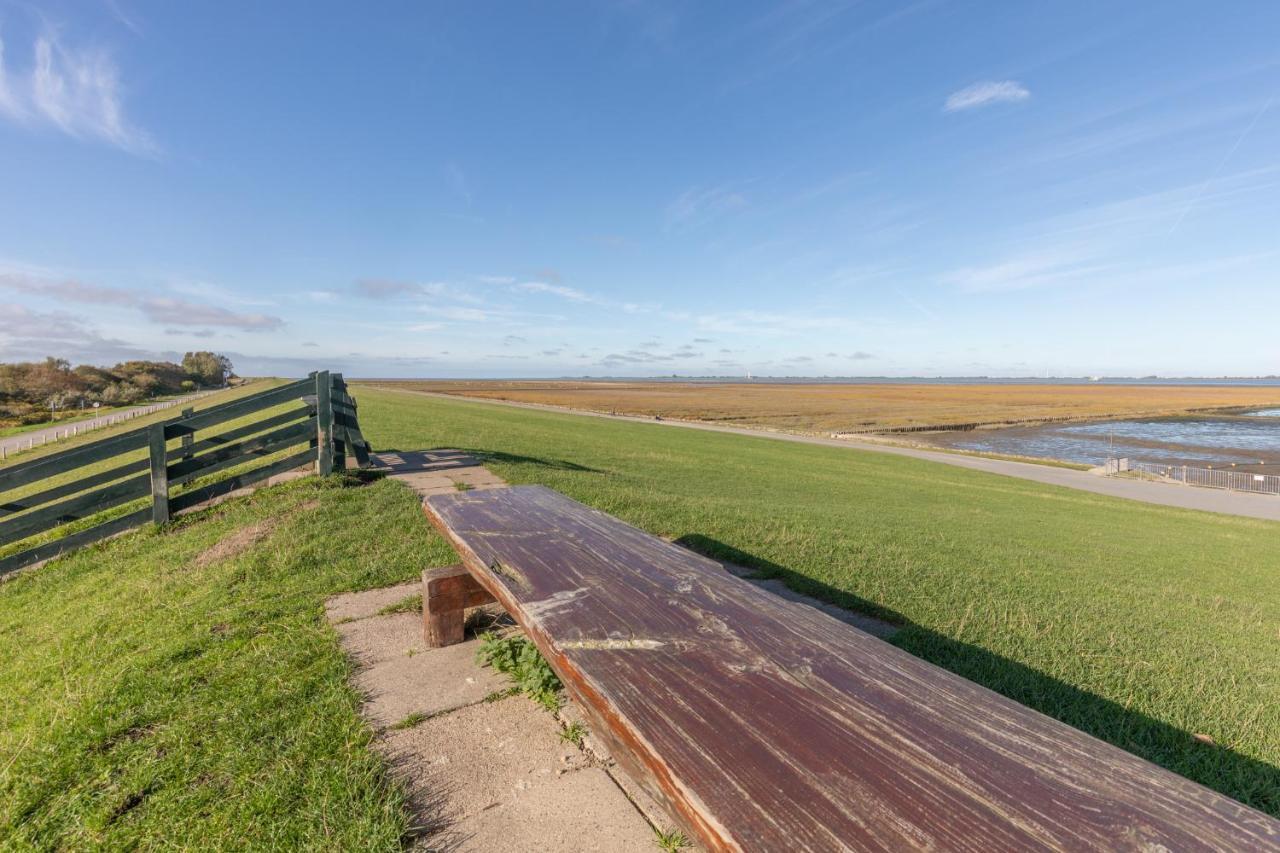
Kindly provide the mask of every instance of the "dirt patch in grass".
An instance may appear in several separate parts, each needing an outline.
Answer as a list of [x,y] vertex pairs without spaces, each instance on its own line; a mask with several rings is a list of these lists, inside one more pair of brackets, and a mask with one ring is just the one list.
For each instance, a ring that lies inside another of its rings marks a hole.
[[[239,555],[263,540],[274,531],[278,523],[276,519],[270,518],[237,529],[196,556],[192,562],[193,568],[203,568],[213,564]],[[314,499],[300,503],[296,508],[296,512],[313,510],[319,506],[319,501]]]
[[192,562],[193,568],[202,568],[239,555],[267,537],[278,526],[275,519],[266,519],[256,523],[236,529],[219,541],[196,556]]

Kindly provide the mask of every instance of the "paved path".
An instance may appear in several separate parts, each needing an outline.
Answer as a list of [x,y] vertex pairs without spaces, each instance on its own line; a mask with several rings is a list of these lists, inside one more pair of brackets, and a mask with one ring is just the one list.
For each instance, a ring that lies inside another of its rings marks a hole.
[[118,410],[92,419],[55,424],[0,439],[0,455],[6,456],[29,449],[118,423],[165,409],[183,405],[216,391],[205,391],[162,402]]
[[472,402],[650,424],[655,425],[735,434],[776,440],[906,456],[1110,496],[1167,506],[1228,514],[1268,520],[1280,520],[1280,497],[1100,476],[1083,471],[1052,466],[925,450],[854,439],[834,439],[685,421],[655,420],[651,418],[589,412],[539,404],[458,396],[431,392],[376,386],[382,390],[448,399],[454,401]]

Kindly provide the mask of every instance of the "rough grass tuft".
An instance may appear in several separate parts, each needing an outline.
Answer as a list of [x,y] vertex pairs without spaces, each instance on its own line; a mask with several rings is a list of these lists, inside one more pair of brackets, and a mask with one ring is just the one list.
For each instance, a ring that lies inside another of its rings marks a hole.
[[689,847],[689,841],[682,831],[672,829],[662,830],[655,828],[655,843],[658,848],[668,853],[672,853]]
[[574,721],[565,727],[560,733],[561,740],[575,745],[581,747],[587,732],[585,725],[580,721]]
[[408,596],[398,601],[388,605],[379,610],[376,615],[391,615],[403,613],[420,613],[422,608],[422,596],[420,593]]
[[395,730],[403,730],[413,728],[430,718],[428,714],[421,712],[413,712],[390,727]]

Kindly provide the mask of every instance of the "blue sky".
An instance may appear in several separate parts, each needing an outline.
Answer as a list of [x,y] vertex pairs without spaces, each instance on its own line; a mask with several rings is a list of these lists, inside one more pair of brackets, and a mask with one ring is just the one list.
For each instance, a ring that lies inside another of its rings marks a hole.
[[769,3],[601,2],[405,4],[0,2],[0,357],[106,362],[207,348],[230,353],[242,373],[290,373],[323,366],[367,376],[743,375],[1252,375],[1280,372],[1280,103],[1280,3]]

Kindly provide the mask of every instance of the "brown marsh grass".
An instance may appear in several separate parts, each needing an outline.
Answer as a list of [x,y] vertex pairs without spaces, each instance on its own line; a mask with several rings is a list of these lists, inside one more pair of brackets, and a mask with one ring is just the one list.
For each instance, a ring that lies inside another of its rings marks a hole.
[[406,380],[376,382],[387,387],[554,406],[586,411],[709,422],[805,433],[867,432],[1111,418],[1178,415],[1207,410],[1245,409],[1280,405],[1280,387],[1063,384],[929,384],[743,383],[611,381]]

